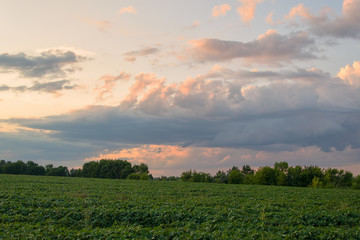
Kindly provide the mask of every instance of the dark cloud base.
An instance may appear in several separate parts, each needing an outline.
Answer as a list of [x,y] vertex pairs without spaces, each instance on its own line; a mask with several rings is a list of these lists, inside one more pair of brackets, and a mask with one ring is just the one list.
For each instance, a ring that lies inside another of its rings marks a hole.
[[225,117],[221,119],[215,119],[187,117],[157,117],[131,112],[121,112],[118,107],[104,107],[98,106],[76,112],[71,115],[65,115],[40,119],[13,119],[12,121],[31,128],[56,131],[51,137],[70,142],[97,142],[121,144],[165,144],[187,146],[210,147],[245,148],[257,150],[270,150],[273,145],[289,145],[301,147],[316,146],[327,152],[333,150],[343,150],[349,146],[356,148],[360,148],[360,112],[337,112],[306,110],[298,111],[287,111],[269,114],[249,115],[244,114],[234,117]]

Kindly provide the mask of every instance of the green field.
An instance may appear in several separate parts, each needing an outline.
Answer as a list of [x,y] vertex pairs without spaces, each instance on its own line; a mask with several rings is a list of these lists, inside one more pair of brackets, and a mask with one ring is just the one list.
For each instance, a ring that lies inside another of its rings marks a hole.
[[360,239],[360,191],[341,189],[323,189],[246,185],[234,185],[162,181],[143,181],[37,176],[0,175],[0,239],[337,239]]

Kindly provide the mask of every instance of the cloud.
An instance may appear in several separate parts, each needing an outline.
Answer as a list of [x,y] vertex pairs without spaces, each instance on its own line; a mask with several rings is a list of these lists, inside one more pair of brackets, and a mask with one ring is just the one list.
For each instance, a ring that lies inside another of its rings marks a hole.
[[231,10],[231,8],[229,4],[221,4],[223,5],[218,5],[213,7],[212,12],[212,16],[215,17],[222,16],[227,14],[227,12]]
[[[301,69],[291,72],[232,71],[216,65],[209,73],[193,78],[189,77],[179,84],[166,84],[165,78],[160,78],[152,73],[142,73],[137,75],[128,95],[115,107],[95,106],[73,112],[69,115],[62,115],[38,119],[12,119],[11,121],[25,127],[53,131],[52,137],[71,142],[100,142],[104,144],[167,145],[187,147],[222,148],[251,149],[255,151],[280,151],[315,146],[325,152],[342,151],[349,147],[360,148],[360,108],[360,99],[358,91],[339,78],[335,77],[316,69]],[[347,97],[339,101],[339,95]]]
[[110,27],[112,24],[112,23],[106,20],[99,20],[101,21],[96,21],[92,23],[96,26],[97,26],[98,30],[103,31],[107,31]]
[[273,11],[271,12],[267,15],[266,22],[269,24],[273,25],[274,24],[273,15]]
[[12,88],[6,85],[1,85],[0,87],[0,91],[8,91]]
[[43,165],[51,163],[53,164],[57,162],[61,165],[72,166],[75,161],[82,162],[82,160],[93,155],[98,151],[103,151],[103,145],[80,142],[68,142],[57,139],[51,137],[51,134],[39,131],[30,131],[26,129],[20,129],[14,132],[2,132],[0,135],[0,155],[6,157],[6,160],[15,161],[20,159],[25,161],[29,160],[33,160]]
[[333,17],[329,13],[330,9],[325,9],[320,12],[317,16],[311,13],[310,9],[306,8],[303,4],[300,4],[291,9],[288,15],[284,16],[286,20],[293,20],[297,17],[300,17],[301,20],[309,25],[310,31],[317,35],[322,36],[329,36],[337,38],[360,38],[360,25],[358,24],[360,21],[360,2],[355,0],[344,0],[343,3],[342,15]]
[[198,21],[194,21],[192,25],[184,27],[186,28],[184,29],[193,29],[197,28],[200,24],[200,22]]
[[128,52],[124,54],[125,56],[125,60],[130,62],[134,62],[135,61],[137,57],[146,56],[158,53],[161,50],[158,48],[152,47],[148,47],[139,50],[133,51]]
[[[294,151],[281,150],[276,152],[272,151],[256,151],[248,149],[192,147],[193,146],[186,147],[166,145],[142,145],[134,147],[126,148],[119,150],[112,151],[106,150],[93,157],[87,159],[87,161],[105,159],[125,159],[135,164],[143,162],[149,164],[151,173],[157,177],[164,175],[175,175],[180,176],[182,172],[191,169],[208,172],[215,174],[219,169],[226,170],[233,166],[240,166],[248,164],[253,167],[273,165],[275,161],[287,161],[291,166],[300,165],[316,165],[322,167],[332,167],[357,163],[353,161],[359,153],[360,149],[354,149],[348,148],[343,151],[323,152],[317,147],[303,147]],[[344,160],[340,164],[338,159]]]
[[238,58],[242,58],[249,63],[256,63],[270,65],[280,64],[284,62],[290,62],[294,60],[305,60],[317,58],[317,56],[313,53],[317,51],[314,45],[314,40],[309,37],[307,33],[303,32],[297,32],[288,36],[279,34],[274,30],[269,30],[264,34],[260,35],[255,41],[245,43],[234,41],[228,41],[216,39],[204,39],[194,40],[190,42],[191,46],[188,51],[191,57],[195,60],[201,62],[222,61],[226,61]]
[[288,15],[285,16],[285,19],[292,20],[299,16],[305,19],[309,19],[313,17],[310,12],[310,9],[306,8],[303,4],[300,4],[292,8],[288,14]]
[[59,81],[43,82],[39,82],[35,81],[32,86],[28,87],[24,85],[15,87],[12,87],[5,85],[0,86],[0,91],[6,91],[23,92],[28,91],[39,92],[43,92],[57,94],[62,90],[69,90],[78,87],[78,85],[74,85],[70,84],[72,82],[68,80],[57,80]]
[[155,168],[169,168],[176,167],[183,164],[185,160],[188,161],[191,159],[187,159],[193,152],[191,147],[185,148],[180,146],[162,145],[155,145],[150,144],[146,145],[141,145],[137,147],[121,149],[121,150],[110,151],[106,150],[100,153],[96,156],[86,159],[88,161],[104,159],[125,159],[137,164],[143,162],[149,163]]
[[113,89],[118,81],[125,80],[125,81],[129,79],[130,77],[130,75],[124,72],[121,72],[120,74],[116,76],[108,75],[104,75],[98,80],[103,83],[102,84],[101,86],[98,86],[93,89],[94,91],[97,95],[96,97],[97,101],[103,101],[107,99],[108,98],[112,97],[112,93]]
[[346,65],[345,67],[341,68],[337,76],[343,80],[345,81],[345,83],[350,85],[356,88],[360,88],[360,61],[353,61],[355,62],[351,65]]
[[76,66],[77,63],[87,60],[89,60],[87,57],[79,55],[71,51],[65,51],[57,49],[47,50],[48,51],[41,52],[40,56],[30,56],[24,53],[12,54],[4,53],[0,55],[0,69],[4,72],[18,72],[21,77],[30,78],[57,78],[66,76],[66,75],[79,69]]
[[70,81],[68,80],[61,80],[57,81],[43,83],[35,82],[34,85],[27,89],[30,91],[46,92],[51,93],[55,93],[61,90],[68,89],[73,89],[77,87],[79,85],[69,85]]
[[111,21],[105,20],[95,20],[86,18],[81,20],[89,25],[94,26],[98,29],[96,30],[98,30],[102,32],[106,32],[110,29],[113,24]]
[[164,111],[167,106],[166,101],[170,94],[172,93],[171,86],[166,87],[164,86],[165,80],[164,78],[159,78],[153,73],[148,74],[142,73],[135,76],[135,82],[130,88],[129,94],[121,101],[120,106],[121,110],[128,110],[136,106],[146,112],[156,112],[160,113]]
[[[16,124],[18,131],[0,135],[1,146],[0,150],[9,154],[14,158],[21,159],[20,152],[27,154],[24,158],[47,156],[61,150],[68,155],[56,155],[54,159],[75,159],[124,158],[137,163],[144,161],[153,169],[160,171],[165,168],[170,169],[185,170],[191,168],[199,169],[203,168],[216,169],[247,164],[258,166],[272,165],[274,161],[288,161],[294,165],[320,164],[324,166],[342,166],[356,163],[360,149],[360,98],[359,89],[349,79],[357,79],[358,62],[340,69],[338,76],[333,76],[316,68],[272,71],[250,70],[233,70],[216,64],[206,73],[193,77],[188,77],[179,83],[174,83],[153,73],[141,73],[135,76],[127,96],[119,100],[118,106],[91,106],[64,114],[36,119],[15,118],[2,121],[10,124]],[[100,79],[99,92],[103,90],[106,100],[108,86],[129,76],[122,72],[117,76],[104,76]],[[16,138],[20,138],[19,145],[20,153],[12,147]],[[36,138],[36,143],[29,142],[32,137]],[[0,89],[7,90],[3,85]],[[75,146],[80,146],[77,152]]]
[[119,10],[118,13],[121,14],[128,13],[135,14],[136,12],[136,11],[135,7],[131,6],[127,6],[129,7],[124,7]]
[[238,0],[240,1],[242,5],[239,7],[238,7],[237,11],[241,18],[243,22],[247,24],[251,22],[251,21],[254,17],[256,9],[256,6],[264,0]]

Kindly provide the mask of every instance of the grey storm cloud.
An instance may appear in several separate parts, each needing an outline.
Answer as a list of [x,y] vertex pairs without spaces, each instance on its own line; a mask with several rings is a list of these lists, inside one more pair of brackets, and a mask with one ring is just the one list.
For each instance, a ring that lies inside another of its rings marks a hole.
[[12,87],[5,85],[0,86],[0,91],[6,91],[23,92],[28,91],[39,92],[56,93],[59,91],[64,90],[68,90],[76,88],[79,85],[72,85],[70,80],[57,80],[59,81],[43,82],[34,82],[32,86],[28,87],[29,86],[22,86]]
[[6,85],[2,85],[1,87],[0,85],[0,91],[9,91],[11,88],[10,87]]
[[[202,141],[205,136],[211,137],[211,131],[207,128],[198,128],[199,125],[202,125],[202,121],[194,119],[183,119],[176,121],[172,118],[156,118],[149,116],[121,112],[118,107],[95,106],[84,110],[80,110],[74,114],[70,115],[64,115],[51,117],[43,119],[13,119],[12,121],[28,127],[39,129],[44,129],[56,131],[52,136],[70,141],[80,141],[101,142],[125,144],[146,144],[151,142],[153,144],[161,144],[166,141],[170,144],[191,145],[192,142]],[[190,134],[194,137],[189,138]]]
[[317,58],[318,56],[314,54],[318,51],[315,46],[315,41],[309,37],[307,33],[303,32],[294,33],[288,36],[279,34],[274,31],[270,31],[251,42],[228,41],[217,39],[203,39],[191,41],[192,46],[188,51],[188,52],[194,60],[202,62],[219,61],[224,61],[241,58],[251,63],[257,63],[270,65],[297,60],[304,60]]
[[[5,158],[8,151],[12,149],[13,153],[6,159],[14,161],[21,159],[22,160],[39,160],[47,162],[52,161],[60,161],[69,160],[67,161],[81,160],[94,154],[98,151],[103,150],[103,145],[80,142],[66,142],[59,139],[52,138],[45,134],[40,132],[34,132],[23,130],[16,133],[0,133],[0,152],[3,158]],[[14,145],[17,148],[14,150]]]
[[31,56],[24,53],[12,54],[6,53],[0,54],[0,70],[7,72],[17,72],[23,77],[36,78],[51,77],[49,78],[63,77],[68,73],[76,70],[75,64],[82,61],[89,59],[79,55],[71,51],[53,50],[43,51],[39,56]]
[[47,92],[52,93],[62,90],[69,89],[73,89],[79,85],[69,85],[70,81],[68,80],[60,80],[58,81],[49,82],[43,83],[35,82],[35,84],[29,88],[27,89],[31,91]]
[[310,110],[286,111],[282,113],[256,114],[258,115],[245,114],[235,117],[224,117],[220,119],[201,119],[194,117],[171,117],[163,118],[127,114],[120,112],[118,108],[100,107],[98,106],[72,114],[42,119],[17,119],[12,121],[27,127],[56,131],[51,137],[71,142],[99,142],[103,145],[116,143],[121,144],[162,144],[187,146],[245,148],[260,150],[267,149],[277,145],[286,145],[302,147],[309,146],[319,146],[323,151],[342,150],[349,146],[356,148],[360,148],[360,112],[339,112]]

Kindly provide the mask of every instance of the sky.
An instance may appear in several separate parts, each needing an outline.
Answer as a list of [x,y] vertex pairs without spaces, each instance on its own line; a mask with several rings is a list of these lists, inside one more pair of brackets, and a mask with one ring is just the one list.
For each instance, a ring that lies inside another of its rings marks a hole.
[[8,161],[31,160],[43,165],[49,164],[79,168],[86,162],[102,159],[125,159],[134,164],[146,163],[154,176],[179,176],[183,171],[194,169],[211,173],[247,164],[253,167],[272,166],[275,162],[286,161],[291,165],[328,167],[348,170],[360,175],[360,0],[296,1],[279,0],[179,1],[154,0],[60,1],[36,0],[32,1],[0,0],[0,120],[0,158]]

